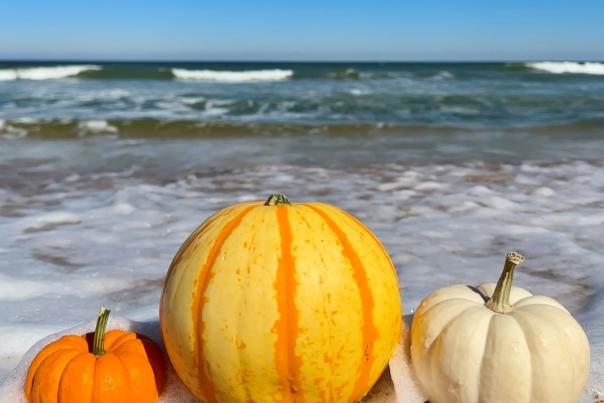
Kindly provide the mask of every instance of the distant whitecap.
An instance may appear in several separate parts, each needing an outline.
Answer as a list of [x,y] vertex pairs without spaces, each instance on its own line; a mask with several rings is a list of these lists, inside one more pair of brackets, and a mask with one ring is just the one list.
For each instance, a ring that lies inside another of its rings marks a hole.
[[282,69],[259,70],[237,71],[198,70],[192,70],[175,68],[171,70],[175,78],[185,80],[196,80],[220,82],[229,82],[234,83],[243,82],[266,81],[280,81],[290,79],[293,75],[293,71]]
[[579,74],[604,75],[604,63],[590,62],[581,63],[565,61],[566,62],[541,62],[527,63],[526,66],[535,69],[545,71],[556,74],[565,74],[563,73]]
[[101,66],[91,65],[70,65],[66,66],[36,67],[0,69],[0,80],[37,80],[58,79],[76,76],[82,72],[92,70],[100,70]]

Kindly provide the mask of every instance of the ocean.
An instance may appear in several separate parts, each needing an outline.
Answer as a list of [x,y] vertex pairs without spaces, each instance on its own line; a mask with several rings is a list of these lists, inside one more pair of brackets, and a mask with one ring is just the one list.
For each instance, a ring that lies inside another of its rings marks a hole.
[[431,290],[455,283],[475,284],[497,280],[507,250],[519,249],[527,258],[517,271],[516,284],[561,301],[586,329],[592,344],[592,378],[582,401],[589,402],[604,391],[604,200],[604,62],[535,62],[519,63],[198,63],[0,62],[0,378],[8,375],[31,344],[48,334],[94,318],[100,305],[111,307],[115,313],[140,321],[157,321],[159,295],[170,260],[190,232],[214,211],[239,201],[265,198],[269,193],[284,192],[293,201],[317,200],[336,204],[361,218],[386,245],[398,270],[405,313],[410,313]]

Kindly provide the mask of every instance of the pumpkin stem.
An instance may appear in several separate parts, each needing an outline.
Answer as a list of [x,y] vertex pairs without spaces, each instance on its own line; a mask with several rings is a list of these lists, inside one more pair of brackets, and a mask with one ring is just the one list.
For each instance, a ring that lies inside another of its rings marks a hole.
[[485,304],[490,309],[498,313],[507,313],[513,310],[509,301],[515,267],[524,261],[524,257],[520,253],[511,251],[507,254],[503,270],[492,296]]
[[98,316],[94,334],[93,349],[92,353],[96,356],[100,356],[105,354],[104,345],[104,338],[107,324],[110,312],[110,310],[106,308],[102,307]]
[[266,206],[275,206],[280,204],[291,205],[291,203],[288,199],[284,194],[270,194],[268,198],[264,204]]

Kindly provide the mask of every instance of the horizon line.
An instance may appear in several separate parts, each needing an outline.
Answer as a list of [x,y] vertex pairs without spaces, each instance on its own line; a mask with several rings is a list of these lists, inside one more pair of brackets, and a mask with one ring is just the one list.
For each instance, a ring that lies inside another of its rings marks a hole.
[[421,63],[522,63],[541,62],[545,61],[552,62],[577,62],[581,63],[594,62],[604,62],[604,59],[587,59],[553,58],[549,59],[545,58],[533,59],[397,59],[375,59],[371,60],[367,59],[271,59],[161,59],[146,58],[134,59],[110,58],[4,58],[0,57],[0,63],[19,62],[39,62],[48,63],[65,62],[69,63],[82,62],[113,63],[220,63],[326,63]]

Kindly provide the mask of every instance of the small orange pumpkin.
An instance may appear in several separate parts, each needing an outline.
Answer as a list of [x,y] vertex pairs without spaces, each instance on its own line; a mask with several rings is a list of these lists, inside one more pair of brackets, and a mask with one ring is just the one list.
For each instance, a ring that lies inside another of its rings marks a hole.
[[165,384],[166,366],[163,355],[158,346],[145,336],[121,330],[105,331],[110,311],[102,307],[94,332],[83,336],[77,335],[66,335],[44,347],[33,360],[29,368],[24,387],[26,398],[31,403],[83,403],[87,402],[106,403],[141,403],[156,402]]

